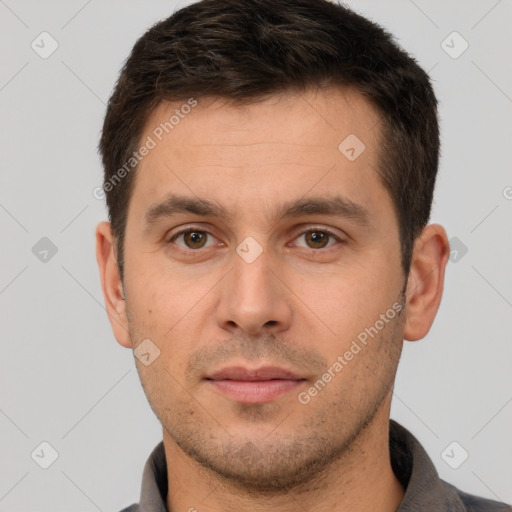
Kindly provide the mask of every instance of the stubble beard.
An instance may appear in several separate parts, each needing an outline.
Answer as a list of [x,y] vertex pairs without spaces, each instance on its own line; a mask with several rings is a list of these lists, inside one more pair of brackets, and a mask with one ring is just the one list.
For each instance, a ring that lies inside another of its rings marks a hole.
[[[257,438],[244,436],[233,436],[222,425],[222,417],[217,422],[210,413],[192,397],[180,389],[173,395],[181,398],[169,405],[170,388],[163,383],[173,381],[165,368],[156,369],[151,383],[139,372],[142,384],[150,405],[169,437],[184,454],[198,465],[208,478],[216,480],[222,485],[249,495],[272,496],[293,490],[299,493],[323,486],[323,482],[333,465],[349,460],[354,448],[371,428],[377,415],[389,417],[389,409],[395,376],[401,352],[401,320],[399,315],[374,343],[385,347],[365,365],[366,374],[360,377],[360,384],[367,380],[373,380],[376,386],[370,389],[371,399],[358,392],[358,382],[349,382],[350,389],[340,389],[337,395],[314,414],[306,415],[308,419],[297,423],[291,435],[281,435],[279,430],[280,422],[287,415],[291,416],[282,423],[288,425],[295,412],[288,413],[275,404],[235,404],[237,416],[253,425],[259,422],[268,430],[268,425],[274,423],[274,430]],[[132,331],[133,323],[129,331],[133,339],[138,339]],[[359,395],[357,400],[351,399],[351,394]],[[381,369],[385,358],[385,370]],[[322,392],[316,399],[321,399]]]

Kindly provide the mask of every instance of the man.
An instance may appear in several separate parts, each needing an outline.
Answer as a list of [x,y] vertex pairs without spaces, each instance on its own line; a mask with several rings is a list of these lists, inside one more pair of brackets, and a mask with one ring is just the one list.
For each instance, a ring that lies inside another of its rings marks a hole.
[[163,428],[163,442],[153,451],[144,471],[140,503],[124,510],[132,512],[175,511],[467,511],[512,510],[506,505],[469,495],[440,480],[432,463],[414,436],[389,418],[394,380],[404,340],[415,341],[427,335],[440,304],[449,246],[443,227],[428,224],[438,163],[439,139],[435,97],[427,75],[381,28],[344,7],[322,0],[206,0],[184,8],[152,28],[138,40],[122,71],[107,110],[100,144],[110,222],[97,226],[97,255],[107,310],[116,339],[123,346],[133,349],[143,388]]

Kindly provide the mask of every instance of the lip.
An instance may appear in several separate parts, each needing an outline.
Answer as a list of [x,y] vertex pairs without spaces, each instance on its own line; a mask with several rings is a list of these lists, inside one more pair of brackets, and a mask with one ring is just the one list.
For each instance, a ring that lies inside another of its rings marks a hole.
[[285,369],[273,366],[268,366],[255,369],[249,369],[242,367],[229,367],[218,371],[205,378],[207,382],[219,392],[238,402],[249,403],[266,403],[271,401],[282,395],[295,389],[303,383],[305,379],[290,371]]
[[257,381],[266,381],[276,379],[299,380],[303,380],[300,376],[292,372],[276,366],[267,366],[254,369],[249,369],[239,366],[234,367],[228,367],[220,370],[206,377],[211,380],[227,380],[248,381],[252,382]]

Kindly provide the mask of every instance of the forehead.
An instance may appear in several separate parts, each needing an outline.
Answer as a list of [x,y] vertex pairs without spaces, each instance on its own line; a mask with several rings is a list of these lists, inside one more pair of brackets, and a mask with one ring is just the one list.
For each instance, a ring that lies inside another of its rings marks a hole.
[[[303,156],[316,156],[318,152],[327,149],[337,153],[338,145],[347,135],[357,134],[370,144],[378,133],[379,116],[371,104],[359,93],[351,89],[330,88],[326,90],[309,90],[305,92],[285,92],[246,104],[237,104],[221,98],[206,98],[172,102],[163,101],[150,113],[141,136],[152,136],[160,146],[170,146],[173,141],[183,143],[172,148],[175,154],[186,155],[189,159],[202,156],[200,152],[210,152],[215,149],[217,155],[223,154],[227,156],[245,145],[245,155],[259,154],[259,158],[267,156],[271,158],[299,150]],[[260,153],[260,144],[266,144],[265,154]],[[190,153],[191,147],[195,147],[198,152]],[[198,104],[193,107],[188,106],[193,102]],[[293,149],[292,145],[301,145]]]
[[196,100],[161,103],[149,116],[141,137],[141,142],[151,139],[153,147],[139,164],[132,200],[143,203],[154,202],[171,192],[215,198],[218,202],[242,209],[257,205],[263,210],[267,204],[302,197],[313,191],[316,196],[336,190],[356,201],[367,204],[385,192],[376,172],[380,132],[379,117],[372,105],[359,94],[350,90],[331,89],[322,91],[308,91],[301,93],[282,93],[254,103],[237,105],[223,99],[205,98],[198,100],[195,106],[189,108]]

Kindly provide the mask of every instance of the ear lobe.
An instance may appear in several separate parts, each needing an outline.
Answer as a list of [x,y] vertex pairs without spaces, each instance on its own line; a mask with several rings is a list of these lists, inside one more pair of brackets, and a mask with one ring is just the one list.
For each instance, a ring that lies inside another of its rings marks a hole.
[[404,338],[409,341],[414,341],[424,338],[429,331],[439,307],[442,295],[444,283],[444,275],[450,252],[448,239],[443,226],[433,224],[426,226],[415,242],[406,291],[406,317],[404,329]]
[[116,339],[121,346],[128,348],[132,347],[129,333],[123,284],[120,275],[114,248],[114,241],[109,222],[101,222],[96,229],[96,256],[98,264],[102,289],[107,313],[110,322]]

